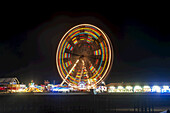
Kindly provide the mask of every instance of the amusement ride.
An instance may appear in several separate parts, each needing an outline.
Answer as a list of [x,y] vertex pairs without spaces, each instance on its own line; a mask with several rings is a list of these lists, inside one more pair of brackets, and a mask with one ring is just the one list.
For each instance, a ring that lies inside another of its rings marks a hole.
[[80,24],[73,27],[66,32],[60,41],[57,49],[56,56],[56,63],[59,74],[61,77],[63,81],[60,85],[61,86],[65,83],[66,83],[70,86],[78,89],[82,89],[86,90],[95,89],[97,85],[104,82],[104,80],[107,76],[112,66],[113,58],[113,49],[112,44],[107,34],[99,28],[93,25],[89,24]]

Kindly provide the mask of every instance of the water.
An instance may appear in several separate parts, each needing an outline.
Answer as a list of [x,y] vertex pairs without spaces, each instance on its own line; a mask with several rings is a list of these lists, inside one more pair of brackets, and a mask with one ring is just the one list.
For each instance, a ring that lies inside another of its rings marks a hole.
[[36,94],[31,93],[27,93],[25,94],[0,94],[0,113],[81,113],[115,113],[113,112],[120,113],[129,113],[134,112],[147,113],[158,112],[169,109],[170,107],[170,95],[162,95],[156,94],[152,95],[148,94],[149,95],[129,94],[102,94],[98,95],[82,94],[62,94],[34,93]]

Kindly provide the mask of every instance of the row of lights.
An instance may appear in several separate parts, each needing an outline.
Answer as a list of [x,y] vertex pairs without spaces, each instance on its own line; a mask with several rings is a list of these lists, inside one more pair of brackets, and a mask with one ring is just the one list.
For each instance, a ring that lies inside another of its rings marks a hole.
[[170,87],[168,86],[161,86],[163,87],[155,85],[151,87],[149,86],[142,86],[144,87],[137,85],[133,87],[131,86],[125,86],[127,87],[120,86],[114,87],[116,86],[110,86],[108,89],[108,91],[109,93],[114,92],[150,92],[165,93],[170,93]]

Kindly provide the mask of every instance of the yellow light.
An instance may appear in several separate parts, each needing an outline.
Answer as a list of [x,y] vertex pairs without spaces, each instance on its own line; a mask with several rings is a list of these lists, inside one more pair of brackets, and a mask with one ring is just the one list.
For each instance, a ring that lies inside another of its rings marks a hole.
[[131,86],[127,86],[124,88],[129,90],[134,88]]
[[111,89],[115,89],[115,87],[113,86],[108,87]]

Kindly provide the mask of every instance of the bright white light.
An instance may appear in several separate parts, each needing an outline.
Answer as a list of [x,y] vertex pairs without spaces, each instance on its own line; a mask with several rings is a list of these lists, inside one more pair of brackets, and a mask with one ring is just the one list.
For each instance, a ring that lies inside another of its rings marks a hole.
[[170,92],[170,90],[169,86],[163,86],[162,91],[162,93]]
[[122,86],[118,86],[116,92],[124,92],[124,87]]
[[117,89],[124,89],[123,86],[118,86]]
[[152,87],[152,92],[161,92],[161,88],[158,86],[156,85]]
[[108,89],[109,94],[111,92],[115,92],[115,87],[114,86],[110,86]]
[[126,89],[131,90],[129,89],[133,89],[133,87],[131,86],[126,86]]
[[168,90],[169,88],[169,86],[163,86],[163,90],[164,89]]
[[[109,93],[114,92],[112,90],[108,90]],[[97,88],[96,91],[98,91]]]
[[134,92],[142,92],[142,87],[137,85],[137,86],[134,87]]
[[115,87],[113,86],[108,87],[111,89],[115,89]]
[[20,87],[26,87],[26,85],[22,84],[20,84]]
[[19,89],[18,92],[21,92],[25,90],[26,89]]
[[32,88],[36,87],[33,85],[28,86],[31,88]]
[[151,90],[150,86],[144,86],[143,89],[144,92],[151,92]]
[[60,89],[58,88],[55,88],[51,90],[55,91],[58,91]]
[[135,86],[134,89],[141,90],[143,88],[140,86]]

